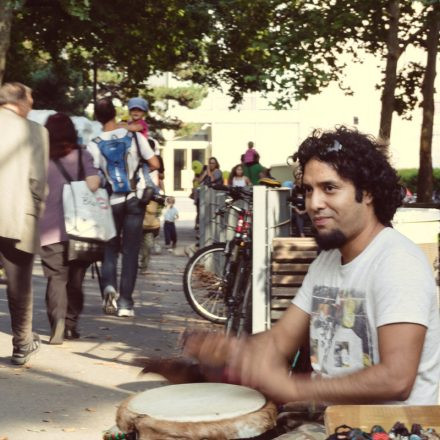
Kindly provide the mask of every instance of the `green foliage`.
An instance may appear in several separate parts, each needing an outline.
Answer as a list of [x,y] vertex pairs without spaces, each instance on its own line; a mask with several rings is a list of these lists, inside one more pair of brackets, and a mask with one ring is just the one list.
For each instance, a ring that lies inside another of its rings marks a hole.
[[[54,63],[61,58],[68,60],[76,68],[89,72],[93,69],[98,71],[98,94],[114,94],[123,98],[136,94],[150,76],[159,72],[172,72],[181,78],[203,85],[218,87],[227,86],[234,105],[240,102],[245,92],[256,91],[275,97],[273,104],[276,108],[287,108],[296,101],[318,93],[332,81],[337,81],[346,92],[351,92],[344,82],[344,63],[340,61],[342,54],[350,54],[357,60],[360,47],[380,57],[386,54],[389,22],[386,10],[388,0],[315,0],[307,2],[296,0],[141,0],[104,2],[99,0],[28,0],[15,14],[12,33],[15,39],[8,62],[9,77],[20,77],[19,45],[26,41],[32,42],[31,54],[37,58],[41,52],[47,54]],[[426,16],[432,1],[419,2],[400,0],[399,46],[402,51],[409,45],[423,46],[426,32]],[[421,70],[416,65],[406,64],[400,73],[395,108],[401,114],[405,114],[417,104]],[[178,100],[185,105],[198,105],[192,91],[189,99],[179,92]],[[158,99],[174,99],[173,95],[164,90]],[[113,78],[106,78],[103,72],[111,72]]]
[[208,91],[206,87],[194,86],[190,86],[188,87],[177,87],[173,88],[165,87],[156,87],[152,92],[154,99],[162,101],[167,100],[173,100],[183,106],[193,109],[198,107],[202,104],[203,99],[207,97]]
[[[398,174],[400,177],[402,184],[406,187],[410,189],[412,193],[417,193],[417,188],[418,174],[419,170],[416,168],[410,168],[408,169],[399,169]],[[434,168],[433,171],[434,180],[433,185],[433,190],[440,193],[440,168]]]
[[201,128],[203,124],[197,123],[184,123],[176,132],[176,137],[189,137],[194,134],[198,132]]
[[34,108],[39,109],[52,109],[74,115],[84,115],[85,107],[91,102],[92,94],[91,89],[84,85],[84,76],[82,71],[74,70],[64,64],[56,64],[48,63],[44,69],[39,70],[32,74],[29,84],[33,90],[33,95],[35,103]]
[[70,15],[75,16],[82,20],[85,20],[89,18],[90,4],[90,0],[59,0],[62,6]]

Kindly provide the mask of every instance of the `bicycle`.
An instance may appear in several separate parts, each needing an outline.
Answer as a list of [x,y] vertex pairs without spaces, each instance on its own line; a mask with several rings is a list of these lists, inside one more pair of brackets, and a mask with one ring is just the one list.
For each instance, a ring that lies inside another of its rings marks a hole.
[[[252,319],[251,312],[252,277],[252,192],[249,188],[217,186],[213,188],[225,191],[227,195],[223,206],[216,211],[216,216],[222,216],[230,210],[235,211],[238,215],[237,223],[234,229],[234,238],[225,242],[215,243],[200,249],[190,258],[185,268],[183,279],[184,292],[187,300],[194,311],[207,320],[225,325],[225,332],[228,334],[232,332],[239,334],[244,331],[251,332]],[[248,208],[239,207],[234,203],[239,200],[243,200]]]

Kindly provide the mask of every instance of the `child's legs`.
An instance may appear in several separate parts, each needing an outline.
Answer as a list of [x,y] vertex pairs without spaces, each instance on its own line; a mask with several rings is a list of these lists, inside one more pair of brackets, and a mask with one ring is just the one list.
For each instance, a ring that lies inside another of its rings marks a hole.
[[167,246],[170,245],[171,241],[171,225],[174,223],[167,221],[165,221],[164,224],[164,233],[165,243]]
[[177,236],[176,227],[174,222],[171,222],[170,227],[170,232],[171,242],[173,246],[173,248],[176,244],[177,240]]

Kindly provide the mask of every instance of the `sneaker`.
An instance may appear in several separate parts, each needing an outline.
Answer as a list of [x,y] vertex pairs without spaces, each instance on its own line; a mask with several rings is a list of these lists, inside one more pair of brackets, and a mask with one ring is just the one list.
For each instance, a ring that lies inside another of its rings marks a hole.
[[119,308],[117,311],[117,316],[120,317],[133,317],[135,316],[134,309],[123,308]]
[[113,286],[108,286],[104,289],[103,310],[105,314],[107,314],[112,315],[116,313],[117,309],[117,304],[116,300],[118,295],[116,291]]
[[41,341],[39,335],[33,332],[33,341],[29,344],[25,346],[14,346],[12,355],[11,359],[11,363],[18,365],[24,365],[29,359],[33,355],[38,352],[41,346]]

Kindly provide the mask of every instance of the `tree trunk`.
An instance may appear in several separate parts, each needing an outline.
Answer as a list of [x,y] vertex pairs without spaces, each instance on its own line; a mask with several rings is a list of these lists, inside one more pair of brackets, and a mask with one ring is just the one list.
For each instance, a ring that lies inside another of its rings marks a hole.
[[440,4],[438,1],[434,6],[427,19],[427,27],[428,31],[426,43],[427,57],[427,62],[422,85],[422,92],[423,100],[421,105],[423,110],[423,115],[420,140],[420,158],[417,191],[417,202],[432,202],[433,182],[432,153],[433,124],[434,122],[434,94],[435,92],[434,85],[436,74],[436,63],[440,34]]
[[9,1],[0,1],[0,84],[2,84],[5,71],[6,63],[6,58],[8,51],[10,43],[10,35],[12,20],[12,7]]
[[399,46],[398,33],[400,13],[400,9],[399,0],[390,0],[388,6],[387,10],[389,18],[389,28],[387,40],[387,53],[385,73],[384,86],[381,98],[382,103],[380,121],[379,136],[383,141],[388,142],[391,134],[392,118],[394,110],[395,91],[397,80],[397,63],[401,53]]
[[97,79],[98,69],[96,61],[94,61],[93,64],[93,105],[94,109],[95,109],[97,101]]

